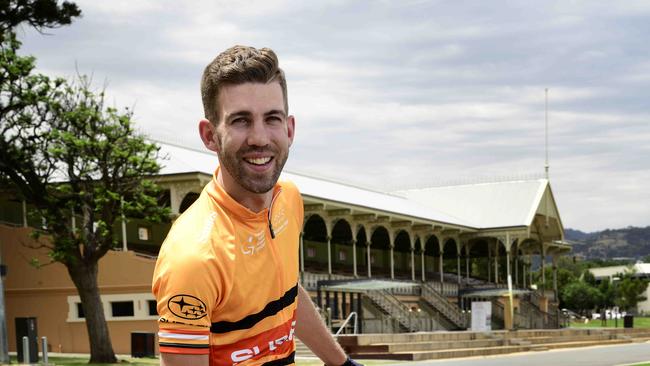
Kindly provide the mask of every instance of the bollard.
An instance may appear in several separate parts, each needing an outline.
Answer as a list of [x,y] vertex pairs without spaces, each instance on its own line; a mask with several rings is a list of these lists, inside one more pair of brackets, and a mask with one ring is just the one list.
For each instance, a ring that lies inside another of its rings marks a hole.
[[47,366],[49,364],[48,359],[47,339],[47,337],[43,336],[41,339],[42,343],[42,352],[43,364]]
[[29,340],[27,336],[23,336],[22,340],[23,354],[23,358],[22,362],[25,364],[30,364],[31,362],[30,357],[30,353]]

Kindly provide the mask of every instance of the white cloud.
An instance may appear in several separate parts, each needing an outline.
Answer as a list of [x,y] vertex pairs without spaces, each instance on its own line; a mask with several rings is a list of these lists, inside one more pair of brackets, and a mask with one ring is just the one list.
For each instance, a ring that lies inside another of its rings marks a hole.
[[509,177],[544,172],[544,88],[549,88],[549,115],[551,174],[554,190],[565,226],[588,230],[650,223],[650,197],[644,188],[650,178],[650,108],[645,100],[650,86],[650,65],[645,48],[649,2],[559,1],[538,4],[503,2],[452,3],[428,1],[377,2],[219,1],[173,2],[172,1],[111,2],[79,1],[85,16],[69,27],[54,30],[49,38],[26,31],[24,50],[37,56],[40,71],[73,76],[76,61],[82,72],[94,72],[96,81],[109,80],[109,96],[118,106],[133,105],[140,128],[151,135],[199,147],[195,122],[203,115],[198,86],[203,67],[219,52],[237,43],[271,47],[277,52],[288,77],[291,112],[297,116],[297,136],[288,168],[387,189],[444,182],[471,182],[474,178]]

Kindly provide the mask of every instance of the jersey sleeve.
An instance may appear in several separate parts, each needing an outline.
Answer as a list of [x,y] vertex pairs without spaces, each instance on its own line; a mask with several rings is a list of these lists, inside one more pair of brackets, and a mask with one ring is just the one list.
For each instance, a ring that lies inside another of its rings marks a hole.
[[158,259],[154,273],[152,288],[153,293],[156,298],[159,317],[159,345],[161,353],[192,354],[209,354],[210,316],[218,299],[220,291],[214,267],[213,256],[200,247],[196,250],[192,251],[188,249],[188,245],[165,243]]

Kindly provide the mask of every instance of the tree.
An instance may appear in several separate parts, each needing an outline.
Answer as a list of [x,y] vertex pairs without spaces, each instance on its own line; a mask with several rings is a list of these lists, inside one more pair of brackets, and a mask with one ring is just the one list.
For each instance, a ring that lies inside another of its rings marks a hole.
[[601,302],[600,293],[597,289],[582,281],[575,281],[565,286],[561,293],[562,300],[566,307],[576,311],[582,315],[586,315],[587,312],[593,309]]
[[0,0],[0,33],[5,33],[10,31],[23,22],[27,23],[39,31],[41,31],[45,28],[56,28],[61,26],[70,24],[73,18],[81,16],[81,12],[75,3],[64,1],[59,5],[57,0]]
[[618,296],[616,302],[618,306],[626,311],[630,311],[637,306],[638,302],[645,301],[647,298],[643,295],[648,287],[648,281],[634,276],[634,272],[627,272],[621,276],[621,280],[616,284]]
[[[49,240],[38,240],[38,246],[47,248],[52,261],[64,264],[81,298],[91,347],[90,363],[111,363],[116,361],[106,323],[98,288],[98,261],[118,243],[113,228],[123,215],[143,217],[155,221],[167,217],[168,212],[157,205],[157,186],[146,178],[159,173],[158,148],[134,131],[129,110],[119,111],[104,105],[104,93],[91,90],[90,81],[82,76],[71,82],[34,73],[34,59],[16,54],[21,42],[11,35],[3,39],[0,57],[0,182],[7,183],[35,207],[47,224],[41,233],[49,236]],[[82,218],[79,228],[72,225],[71,215],[78,215]],[[41,232],[35,231],[37,239]]]
[[618,297],[617,288],[611,281],[605,279],[600,282],[598,289],[601,294],[601,300],[600,304],[599,304],[601,308],[610,308],[616,305],[616,301]]

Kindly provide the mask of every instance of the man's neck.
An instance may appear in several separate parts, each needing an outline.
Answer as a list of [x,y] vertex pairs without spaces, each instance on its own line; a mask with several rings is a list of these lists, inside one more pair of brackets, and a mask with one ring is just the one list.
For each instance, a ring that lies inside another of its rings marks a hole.
[[270,206],[273,196],[273,190],[265,193],[255,193],[245,190],[240,186],[227,174],[223,174],[223,168],[220,168],[217,177],[217,182],[224,190],[228,194],[236,201],[253,212],[257,213]]

